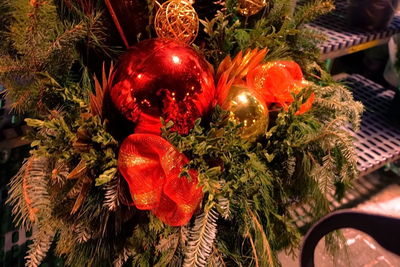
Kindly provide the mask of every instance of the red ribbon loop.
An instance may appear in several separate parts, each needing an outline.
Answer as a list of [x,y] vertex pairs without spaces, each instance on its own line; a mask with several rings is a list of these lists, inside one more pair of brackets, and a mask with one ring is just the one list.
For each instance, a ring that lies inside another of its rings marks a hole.
[[186,224],[192,217],[202,198],[202,189],[198,185],[197,171],[189,170],[190,177],[180,177],[180,174],[184,167],[189,161],[186,156],[178,151],[167,141],[159,136],[147,134],[132,134],[123,141],[119,153],[118,166],[119,170],[127,182],[135,205],[138,209],[145,210],[150,210],[161,220],[165,223],[174,226],[178,226]]

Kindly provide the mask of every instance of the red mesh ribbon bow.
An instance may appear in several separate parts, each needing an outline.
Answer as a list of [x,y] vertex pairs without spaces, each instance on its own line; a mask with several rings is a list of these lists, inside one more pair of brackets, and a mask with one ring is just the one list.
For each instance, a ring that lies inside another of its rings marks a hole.
[[147,134],[132,134],[123,141],[119,153],[118,166],[119,170],[129,185],[130,192],[135,205],[138,209],[145,210],[150,210],[161,220],[167,224],[173,226],[178,226],[186,224],[191,218],[202,198],[202,189],[198,185],[197,172],[193,170],[189,170],[190,178],[183,176],[179,176],[184,166],[189,161],[183,154],[179,152],[167,141],[159,136]]
[[[249,86],[253,88],[263,96],[267,104],[276,103],[286,109],[294,100],[292,93],[297,94],[306,87],[310,85],[310,83],[304,79],[302,71],[299,65],[293,61],[273,61],[259,66],[249,71],[246,79]],[[299,109],[296,114],[299,115],[304,113],[311,109],[315,96],[313,92],[306,102]]]

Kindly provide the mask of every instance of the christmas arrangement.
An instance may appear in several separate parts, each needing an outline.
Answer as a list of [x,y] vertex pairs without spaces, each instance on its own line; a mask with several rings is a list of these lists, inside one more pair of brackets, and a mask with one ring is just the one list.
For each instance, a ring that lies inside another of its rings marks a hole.
[[[332,1],[318,0],[305,1],[275,0],[178,1],[138,1],[42,0],[5,0],[0,4],[1,46],[0,77],[14,103],[14,109],[24,113],[30,127],[31,155],[11,182],[8,203],[12,205],[16,223],[28,229],[34,228],[33,241],[26,259],[29,266],[38,266],[52,245],[56,254],[63,257],[68,266],[120,266],[126,262],[138,266],[278,266],[277,251],[298,247],[300,234],[290,214],[290,209],[307,202],[316,220],[330,211],[327,193],[335,190],[338,200],[357,175],[355,153],[347,127],[358,128],[362,108],[345,86],[335,82],[319,65],[317,42],[323,38],[303,25],[334,8]],[[328,244],[334,244],[335,236],[329,236]]]

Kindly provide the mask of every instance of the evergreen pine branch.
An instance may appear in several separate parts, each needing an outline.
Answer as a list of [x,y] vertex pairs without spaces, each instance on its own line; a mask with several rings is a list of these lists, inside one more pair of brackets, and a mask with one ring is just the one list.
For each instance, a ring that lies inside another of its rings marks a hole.
[[157,6],[155,1],[150,0],[146,0],[147,4],[148,16],[148,27],[146,27],[147,34],[149,38],[152,38],[152,34],[151,25],[153,25],[155,13],[156,7]]
[[27,202],[27,195],[25,190],[27,181],[25,173],[28,173],[31,163],[32,159],[29,159],[23,163],[23,164],[16,175],[12,178],[9,184],[9,195],[6,203],[13,206],[12,212],[14,216],[14,222],[18,225],[23,226],[27,229],[31,229],[33,220],[35,222],[35,210],[33,210],[30,198]]
[[8,48],[9,44],[9,40],[7,38],[7,34],[5,34],[11,22],[11,12],[10,8],[5,1],[1,1],[0,4],[0,46],[3,52],[4,50],[2,49]]
[[92,14],[88,15],[84,13],[80,13],[81,20],[85,21],[86,29],[86,38],[85,36],[87,47],[93,49],[94,51],[101,52],[107,57],[105,58],[111,58],[117,56],[121,52],[119,48],[115,46],[111,46],[107,44],[107,38],[109,34],[107,30],[107,24],[104,20],[105,14],[104,15],[105,10],[101,9],[96,9]]
[[332,11],[335,7],[335,6],[332,0],[311,0],[302,5],[298,5],[294,13],[293,23],[297,26],[295,27],[297,27],[310,22],[321,16],[326,14]]
[[72,230],[73,230],[74,239],[75,239],[77,243],[84,243],[91,239],[93,235],[90,233],[90,229],[85,225],[82,223],[77,222],[74,226]]
[[161,267],[169,265],[169,264],[173,259],[177,251],[180,239],[180,233],[178,232],[176,233],[171,234],[165,238],[162,238],[159,243],[156,247],[156,250],[161,253],[161,257],[159,261],[153,266],[156,267]]
[[29,246],[28,255],[25,257],[26,261],[26,266],[33,267],[38,267],[43,260],[44,260],[51,245],[55,234],[54,230],[50,225],[44,224],[34,230],[32,239],[34,243]]
[[256,266],[259,266],[259,264],[267,266],[275,266],[275,261],[273,253],[267,237],[263,228],[261,224],[257,218],[252,211],[248,210],[249,219],[251,220],[251,226],[254,232],[254,242],[252,236],[248,231],[247,236],[250,240],[253,251],[254,258]]
[[119,175],[116,175],[111,181],[104,186],[105,191],[104,196],[104,206],[110,210],[111,211],[115,211],[120,205],[120,179]]
[[78,179],[71,188],[66,194],[66,197],[72,199],[73,199],[77,198],[82,189],[82,188],[84,184],[84,179]]
[[73,251],[75,245],[74,232],[73,234],[72,227],[68,224],[63,223],[65,222],[59,221],[58,220],[57,226],[58,230],[57,243],[55,249],[56,254],[59,255],[67,255],[74,252]]
[[115,267],[121,267],[127,262],[129,258],[133,256],[133,252],[131,247],[129,246],[125,246],[120,253],[116,259],[114,260],[113,265]]
[[[86,14],[80,13],[70,20],[59,17],[58,1],[54,0],[48,1],[35,1],[33,6],[29,1],[15,0],[17,1],[6,0],[5,5],[9,8],[10,23],[9,32],[0,35],[10,40],[10,47],[5,50],[10,54],[17,54],[18,56],[9,57],[6,53],[0,56],[4,64],[0,63],[0,80],[6,85],[13,100],[15,109],[20,112],[42,111],[52,107],[46,107],[49,97],[53,92],[36,73],[48,73],[62,84],[66,84],[73,80],[73,72],[77,70],[72,66],[83,63],[81,52],[78,48],[78,44],[84,42],[91,48],[108,52],[104,43],[106,36],[100,10],[96,10],[93,14]],[[40,108],[35,107],[38,103]]]
[[316,98],[314,104],[316,114],[318,111],[319,117],[323,120],[327,119],[326,115],[334,117],[343,116],[347,118],[349,123],[351,123],[353,129],[356,130],[359,128],[361,120],[361,115],[363,111],[363,106],[361,102],[355,101],[353,99],[352,93],[348,89],[342,85],[336,84],[332,84],[332,85],[320,87],[316,92]]
[[29,251],[26,257],[26,266],[38,266],[45,257],[52,243],[55,232],[50,223],[52,201],[48,192],[48,188],[50,175],[49,162],[47,158],[43,157],[37,157],[33,156],[26,161],[18,174],[13,179],[10,184],[11,188],[8,202],[14,205],[13,212],[22,224],[29,229],[33,223],[35,226],[33,234],[33,244],[29,246]]
[[319,190],[320,187],[318,182],[313,183],[310,183],[310,187],[313,188],[312,195],[309,199],[311,208],[311,214],[313,214],[312,222],[310,223],[314,223],[327,214],[332,211],[331,209],[329,200],[327,199],[327,195],[323,193],[323,192]]
[[65,23],[71,23],[76,24],[82,22],[85,24],[85,28],[86,34],[84,42],[86,47],[104,55],[104,56],[109,57],[114,56],[120,52],[118,47],[107,44],[107,40],[109,35],[108,29],[110,21],[107,20],[105,6],[103,2],[94,2],[90,0],[77,0],[73,1],[67,0],[63,0],[64,3],[58,4],[60,11],[60,19]]
[[57,160],[54,165],[51,174],[51,181],[53,184],[57,184],[61,186],[65,184],[66,181],[69,174],[69,169],[66,162],[65,161]]
[[181,225],[180,232],[180,246],[182,247],[186,247],[187,243],[188,243],[190,234],[190,230],[188,226],[186,225],[182,226]]
[[48,217],[51,212],[51,199],[50,195],[48,191],[48,187],[50,175],[49,163],[49,159],[44,157],[35,157],[32,159],[32,163],[28,169],[27,173],[26,182],[26,191],[27,197],[29,197],[31,201],[33,209],[37,210],[38,221],[40,221],[44,218],[48,218]]
[[180,235],[179,233],[174,233],[165,238],[161,239],[159,243],[156,247],[156,249],[160,252],[164,252],[173,249],[175,250],[179,243]]
[[242,17],[233,16],[236,12],[236,1],[230,1],[226,3],[227,9],[223,11],[218,11],[215,17],[210,21],[206,20],[202,22],[205,32],[208,36],[207,46],[204,52],[211,62],[217,66],[225,56],[235,54],[241,50],[244,51],[250,48],[268,48],[270,52],[267,56],[265,60],[273,60],[285,58],[291,58],[298,62],[304,70],[312,63],[318,60],[319,51],[316,45],[321,38],[315,38],[317,34],[302,26],[306,23],[323,14],[327,13],[333,9],[332,1],[328,0],[314,0],[298,6],[295,10],[293,1],[283,0],[274,0],[269,11],[267,16],[254,16],[250,23]]
[[283,164],[284,168],[286,171],[288,177],[292,177],[295,171],[296,171],[296,167],[297,161],[296,157],[292,156],[293,157],[288,157],[288,158]]
[[[305,145],[304,151],[309,151],[303,155],[303,164],[309,160],[309,167],[303,165],[304,170],[309,170],[309,177],[315,181],[307,185],[310,193],[309,197],[316,199],[317,206],[314,211],[320,214],[325,214],[320,211],[329,211],[326,197],[331,194],[334,189],[338,189],[337,183],[347,186],[356,178],[358,173],[357,168],[357,158],[354,148],[353,139],[346,129],[343,128],[347,121],[346,117],[338,117],[327,124],[317,133],[307,135],[297,140],[302,142],[301,146]],[[317,147],[325,153],[323,155],[319,155],[313,151]]]
[[314,170],[311,176],[317,183],[320,191],[322,195],[328,196],[334,189],[335,175],[335,163],[333,158],[332,155],[328,154],[329,155],[325,155],[322,159],[322,165],[318,165],[316,162],[317,166],[318,167],[314,167]]
[[171,260],[168,264],[167,266],[170,267],[181,267],[182,265],[182,257],[179,255],[175,254]]
[[267,16],[267,25],[277,25],[281,26],[281,24],[285,21],[285,17],[287,18],[292,16],[293,10],[293,1],[279,0],[274,0],[271,5],[272,7],[269,11],[268,15]]
[[9,196],[7,203],[13,205],[14,220],[16,220],[17,225],[22,225],[29,229],[31,228],[32,223],[36,223],[44,216],[49,216],[51,202],[49,194],[47,190],[49,172],[48,167],[48,160],[43,157],[30,157],[23,165],[17,174],[11,179],[10,186]]
[[225,262],[221,253],[215,245],[214,244],[212,252],[210,256],[209,262],[207,266],[210,267],[225,267],[227,266]]
[[217,224],[218,214],[212,206],[210,209],[205,209],[203,213],[196,217],[193,227],[190,230],[190,234],[188,244],[185,251],[185,257],[184,261],[183,266],[187,267],[192,266],[200,267],[201,266],[207,266],[207,263],[212,250],[217,231]]

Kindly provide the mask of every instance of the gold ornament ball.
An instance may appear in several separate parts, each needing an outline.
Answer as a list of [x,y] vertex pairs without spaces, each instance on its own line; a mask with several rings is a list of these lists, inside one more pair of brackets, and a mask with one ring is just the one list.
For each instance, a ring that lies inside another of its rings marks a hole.
[[230,116],[229,118],[232,122],[243,125],[241,137],[250,141],[254,141],[258,137],[265,133],[269,120],[269,112],[267,107],[261,96],[251,89],[248,88],[244,85],[233,85],[230,89],[227,97],[222,105],[223,109],[230,111]]
[[195,10],[192,6],[189,1],[173,0],[168,0],[161,5],[158,10],[155,17],[154,25],[157,36],[161,38],[167,38],[172,39],[183,42],[187,44],[191,44],[195,39],[198,33],[199,25],[199,19],[197,14]]
[[268,5],[267,4],[268,0],[241,0],[237,1],[239,2],[238,10],[241,15],[246,16],[251,16],[256,14]]

